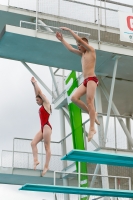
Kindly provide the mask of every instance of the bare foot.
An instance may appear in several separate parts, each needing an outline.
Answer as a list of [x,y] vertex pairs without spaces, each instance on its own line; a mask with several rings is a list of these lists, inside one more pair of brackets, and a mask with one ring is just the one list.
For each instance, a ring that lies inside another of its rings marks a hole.
[[44,176],[49,169],[50,168],[47,168],[45,167],[42,173],[42,176]]
[[100,124],[97,118],[97,113],[95,113],[95,122],[97,125],[101,125]]
[[88,142],[90,142],[96,132],[95,128],[94,130],[90,130],[88,136]]
[[34,161],[34,170],[36,170],[36,168],[39,163],[39,161]]

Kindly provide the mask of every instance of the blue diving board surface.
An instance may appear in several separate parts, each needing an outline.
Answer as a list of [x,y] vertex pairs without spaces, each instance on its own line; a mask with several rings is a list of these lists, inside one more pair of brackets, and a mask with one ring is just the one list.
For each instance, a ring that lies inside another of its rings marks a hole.
[[86,195],[104,196],[115,197],[120,197],[129,198],[133,198],[133,191],[125,190],[106,189],[92,188],[86,188],[65,186],[61,186],[45,185],[31,184],[27,184],[23,186],[18,190],[35,191],[42,192],[59,193],[69,194]]
[[133,156],[122,155],[118,154],[110,154],[103,152],[91,151],[77,150],[73,150],[71,151],[63,157],[62,156],[61,160],[66,160],[75,161],[84,162],[93,163],[104,164],[118,166],[133,167]]

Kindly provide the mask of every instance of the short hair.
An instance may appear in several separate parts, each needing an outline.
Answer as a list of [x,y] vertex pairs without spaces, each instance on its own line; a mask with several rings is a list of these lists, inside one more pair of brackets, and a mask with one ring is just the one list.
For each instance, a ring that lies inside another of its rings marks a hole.
[[86,42],[88,43],[88,39],[84,37],[81,38],[81,39]]
[[38,95],[36,95],[36,99],[37,98],[43,99]]

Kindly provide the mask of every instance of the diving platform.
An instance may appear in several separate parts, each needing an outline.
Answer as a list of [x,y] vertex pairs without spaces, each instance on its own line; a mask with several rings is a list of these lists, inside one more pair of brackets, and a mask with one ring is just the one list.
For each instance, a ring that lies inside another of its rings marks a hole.
[[[55,32],[36,32],[36,30],[27,29],[27,28],[13,26],[9,25],[5,25],[0,33],[0,45],[1,49],[0,53],[0,57],[3,58],[20,61],[53,67],[82,72],[80,61],[80,57],[68,51],[56,38],[55,33],[58,29],[54,30]],[[113,46],[110,44],[102,44],[100,51],[97,45],[97,41],[90,41],[90,45],[92,45],[96,50],[97,59],[96,66],[96,72],[103,73],[103,70],[107,75],[112,77],[112,70],[110,70],[112,67],[114,62],[113,57],[119,53],[122,57],[119,62],[119,67],[122,71],[122,69],[126,60],[128,60],[128,63],[126,63],[126,69],[132,66],[133,60],[132,49],[128,49],[122,48],[118,46]],[[64,35],[64,38],[72,45],[77,48],[75,40],[71,37],[67,35]],[[128,80],[132,80],[131,74],[128,74]],[[121,78],[123,77],[118,77]]]
[[[50,170],[47,173],[44,177],[41,176],[42,170],[23,169],[21,168],[14,168],[0,167],[0,184],[5,184],[20,185],[24,185],[25,183],[40,184],[46,184],[53,185],[54,183],[54,172]],[[59,176],[58,174],[56,178],[57,184],[61,185],[63,184],[63,180],[60,178],[60,174]]]
[[63,160],[75,161],[91,163],[105,164],[110,165],[118,166],[133,167],[133,157],[131,156],[115,154],[110,154],[101,152],[91,151],[76,150],[72,150],[72,151],[65,155],[62,159]]
[[133,191],[123,190],[106,189],[92,188],[71,187],[69,186],[56,186],[44,185],[26,184],[19,189],[21,190],[32,191],[45,192],[60,193],[69,194],[86,195],[104,196],[115,197],[133,198]]

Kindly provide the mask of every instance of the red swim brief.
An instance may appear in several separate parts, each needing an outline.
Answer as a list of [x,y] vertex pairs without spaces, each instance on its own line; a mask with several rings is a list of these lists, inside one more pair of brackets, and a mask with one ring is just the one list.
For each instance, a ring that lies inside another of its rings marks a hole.
[[83,84],[86,88],[87,86],[88,81],[94,81],[97,85],[97,87],[99,82],[97,77],[95,76],[92,77],[89,77],[84,80],[83,83]]

